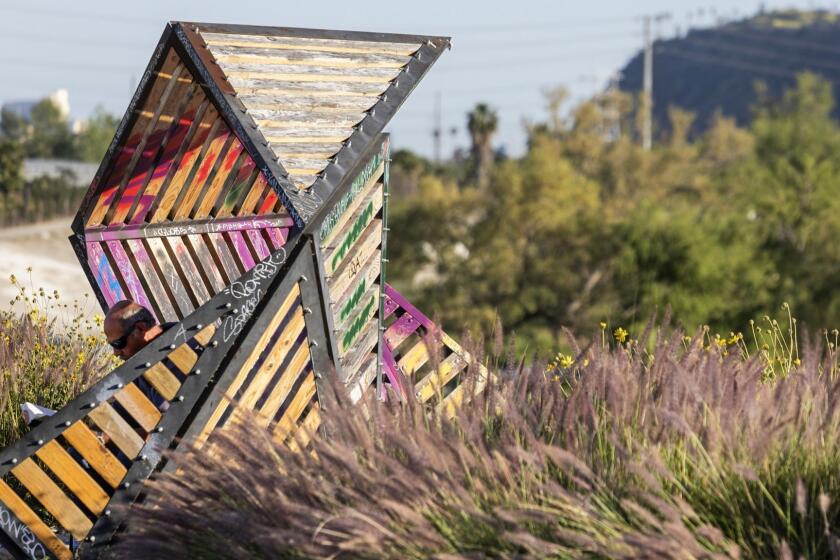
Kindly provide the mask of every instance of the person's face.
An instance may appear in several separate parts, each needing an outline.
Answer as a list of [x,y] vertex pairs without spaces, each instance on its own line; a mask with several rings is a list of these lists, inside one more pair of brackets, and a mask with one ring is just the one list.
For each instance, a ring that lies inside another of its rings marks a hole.
[[127,360],[135,354],[146,345],[145,334],[148,329],[148,325],[142,321],[136,323],[128,328],[127,330],[123,328],[119,321],[106,318],[103,327],[108,343],[112,345],[114,355],[123,360]]

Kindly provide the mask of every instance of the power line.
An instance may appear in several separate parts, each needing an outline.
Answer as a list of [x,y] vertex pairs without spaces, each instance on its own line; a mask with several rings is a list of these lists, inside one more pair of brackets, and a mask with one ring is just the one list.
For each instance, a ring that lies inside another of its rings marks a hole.
[[35,67],[55,69],[65,69],[82,71],[101,72],[135,72],[143,68],[130,68],[126,66],[115,66],[90,63],[51,61],[28,61],[16,59],[6,59],[0,58],[0,64],[5,64],[29,67]]
[[462,72],[474,69],[498,68],[503,65],[516,65],[518,68],[531,66],[534,64],[538,64],[542,65],[548,62],[575,60],[597,56],[616,54],[620,52],[624,53],[628,52],[626,48],[614,48],[600,51],[588,52],[584,54],[573,54],[561,56],[554,56],[542,58],[526,58],[498,59],[491,61],[486,61],[486,64],[466,64],[462,66],[449,66],[436,70],[436,73]]
[[105,47],[110,48],[121,47],[128,48],[145,49],[151,51],[153,50],[154,44],[127,43],[121,39],[90,39],[75,37],[48,35],[43,35],[28,33],[16,33],[5,30],[0,30],[0,39],[14,39],[17,41],[33,41],[64,45],[81,46],[87,46],[101,48]]
[[157,18],[145,18],[134,16],[125,16],[87,12],[39,8],[31,6],[26,6],[14,5],[2,7],[5,12],[15,12],[27,14],[55,16],[61,16],[66,18],[92,20],[105,21],[118,23],[141,24],[159,24],[167,22]]
[[802,57],[784,55],[776,51],[770,51],[754,47],[691,39],[687,39],[687,42],[697,45],[713,49],[766,58],[772,58],[774,62],[781,61],[787,61],[797,64],[801,64],[805,67],[821,66],[830,70],[840,70],[840,64],[833,64],[829,61],[813,60],[803,63]]
[[677,50],[669,48],[667,49],[657,50],[657,54],[671,56],[694,61],[720,65],[750,71],[759,74],[772,75],[787,78],[796,79],[796,72],[784,70],[777,68],[746,63],[731,59],[722,59],[711,56]]
[[619,16],[621,17],[600,18],[596,19],[572,21],[568,20],[559,20],[544,22],[525,22],[500,24],[458,26],[446,26],[450,31],[468,31],[483,32],[545,28],[566,28],[597,27],[619,23],[628,23],[634,20],[636,16]]

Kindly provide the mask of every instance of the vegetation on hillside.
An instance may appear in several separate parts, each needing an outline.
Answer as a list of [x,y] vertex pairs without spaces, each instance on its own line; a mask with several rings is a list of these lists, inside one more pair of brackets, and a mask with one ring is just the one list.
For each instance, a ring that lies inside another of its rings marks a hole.
[[669,113],[672,127],[669,137],[646,152],[640,147],[630,97],[613,91],[579,105],[566,118],[556,102],[547,122],[530,125],[528,151],[520,158],[496,158],[483,189],[468,171],[473,162],[433,165],[412,154],[396,153],[393,166],[391,226],[389,279],[421,308],[441,317],[446,327],[457,331],[467,324],[474,333],[490,333],[498,315],[507,332],[515,331],[521,344],[545,354],[562,346],[562,326],[583,337],[603,321],[637,332],[645,318],[670,306],[677,324],[692,329],[707,324],[714,332],[747,331],[750,319],[768,315],[776,319],[782,302],[788,302],[799,319],[815,331],[836,324],[840,306],[840,293],[836,290],[840,257],[840,199],[835,190],[840,181],[840,127],[831,117],[834,104],[831,85],[813,74],[802,74],[794,88],[755,107],[751,128],[738,128],[732,120],[719,116],[705,134],[693,141],[688,135],[693,115],[672,107]]

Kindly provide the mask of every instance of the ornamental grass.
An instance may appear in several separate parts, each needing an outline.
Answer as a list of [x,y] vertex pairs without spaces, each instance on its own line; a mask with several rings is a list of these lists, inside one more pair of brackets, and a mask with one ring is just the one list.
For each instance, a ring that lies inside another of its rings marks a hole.
[[742,336],[720,345],[705,330],[690,338],[664,324],[662,328],[581,349],[570,336],[573,359],[568,367],[502,364],[485,392],[446,419],[413,400],[401,405],[370,400],[353,408],[339,389],[334,389],[322,436],[316,435],[305,452],[295,452],[271,440],[268,433],[240,423],[215,436],[212,455],[206,449],[175,457],[179,473],[160,475],[149,484],[147,501],[134,507],[128,528],[112,551],[119,558],[443,558],[833,558],[840,554],[837,537],[840,505],[840,390],[834,352],[820,337],[803,340],[785,369],[767,362],[779,356],[768,351],[740,352]]

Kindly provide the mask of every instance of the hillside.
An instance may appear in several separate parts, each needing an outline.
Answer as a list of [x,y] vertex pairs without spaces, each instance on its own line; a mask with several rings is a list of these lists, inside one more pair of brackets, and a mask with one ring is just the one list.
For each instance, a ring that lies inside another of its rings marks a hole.
[[[693,132],[700,132],[707,127],[716,110],[735,118],[740,125],[749,124],[750,108],[756,100],[756,82],[763,81],[770,96],[777,96],[794,83],[797,74],[807,70],[816,73],[833,83],[836,97],[840,91],[840,21],[835,13],[786,11],[758,15],[749,19],[725,24],[715,28],[693,30],[683,37],[657,41],[654,48],[654,117],[658,131],[667,128],[667,111],[669,106],[677,106],[696,113]],[[623,91],[638,92],[642,89],[643,69],[643,56],[640,51],[623,69],[619,86]]]

